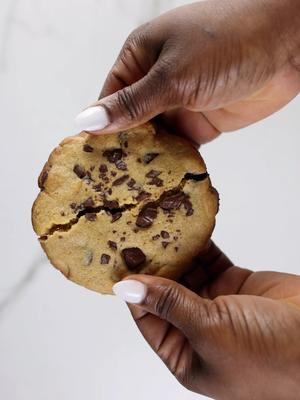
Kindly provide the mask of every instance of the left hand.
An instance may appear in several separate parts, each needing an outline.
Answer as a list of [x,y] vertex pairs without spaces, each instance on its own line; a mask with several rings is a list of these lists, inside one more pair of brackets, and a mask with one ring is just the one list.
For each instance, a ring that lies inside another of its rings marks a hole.
[[299,399],[300,387],[300,348],[299,343],[300,321],[300,277],[288,274],[272,272],[254,272],[236,267],[212,242],[206,252],[200,257],[198,267],[185,276],[183,281],[184,285],[162,278],[144,275],[134,275],[117,284],[123,293],[123,299],[126,299],[126,285],[121,287],[128,279],[141,282],[146,288],[146,294],[139,304],[130,304],[129,308],[139,329],[149,344],[179,381],[188,389],[215,399],[264,400]]

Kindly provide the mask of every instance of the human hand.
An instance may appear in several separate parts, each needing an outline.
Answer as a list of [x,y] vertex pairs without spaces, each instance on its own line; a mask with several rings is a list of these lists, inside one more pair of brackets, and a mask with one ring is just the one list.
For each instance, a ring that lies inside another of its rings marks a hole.
[[187,5],[173,10],[136,29],[127,39],[115,64],[109,74],[100,95],[101,100],[93,105],[104,106],[89,109],[78,116],[77,121],[80,128],[95,133],[109,133],[138,125],[162,113],[166,123],[198,144],[204,143],[214,138],[221,132],[238,129],[270,115],[288,103],[300,90],[300,10],[297,1],[291,0],[233,0],[229,1],[213,0]]
[[162,278],[143,275],[133,275],[115,285],[115,293],[125,300],[139,303],[128,305],[140,331],[153,349],[164,362],[180,383],[190,390],[221,400],[284,400],[299,399],[300,387],[300,350],[299,341],[300,319],[300,277],[283,273],[269,272],[254,272],[234,266],[228,258],[211,242],[206,252],[199,257],[197,266],[184,277],[184,285]]

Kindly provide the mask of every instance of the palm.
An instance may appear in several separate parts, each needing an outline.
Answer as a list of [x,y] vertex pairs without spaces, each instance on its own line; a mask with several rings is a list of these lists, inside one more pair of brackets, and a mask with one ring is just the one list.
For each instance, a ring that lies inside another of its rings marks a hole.
[[[229,384],[233,368],[235,379],[243,379],[244,370],[251,371],[255,375],[257,358],[262,365],[272,362],[276,363],[277,352],[284,355],[287,341],[292,352],[298,348],[298,333],[294,332],[295,320],[299,322],[300,296],[300,277],[281,273],[269,272],[253,272],[233,266],[227,257],[212,243],[206,252],[198,258],[198,266],[191,271],[184,277],[183,284],[201,296],[213,300],[210,304],[209,309],[210,314],[221,316],[212,331],[208,323],[204,326],[200,336],[206,339],[191,343],[180,330],[154,315],[143,312],[136,306],[129,306],[139,328],[146,339],[176,377],[188,387],[193,390],[211,393],[216,381],[209,380],[212,373]],[[256,378],[247,372],[250,380]],[[283,348],[282,352],[278,351]]]

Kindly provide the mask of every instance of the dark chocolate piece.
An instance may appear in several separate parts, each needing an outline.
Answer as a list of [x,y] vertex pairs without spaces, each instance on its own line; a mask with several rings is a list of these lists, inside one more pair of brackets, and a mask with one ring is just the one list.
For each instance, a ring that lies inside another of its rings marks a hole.
[[114,250],[117,250],[117,243],[113,241],[110,240],[107,242],[109,247]]
[[117,169],[126,171],[127,169],[127,164],[122,160],[117,160],[115,164]]
[[153,235],[152,240],[158,240],[160,237],[160,235],[158,234],[154,236]]
[[107,173],[108,169],[106,165],[107,164],[101,164],[99,167],[99,171],[102,175],[103,174]]
[[186,196],[183,202],[184,207],[186,211],[186,216],[189,216],[193,215],[194,212],[192,204],[188,196]]
[[163,180],[157,177],[155,177],[149,182],[147,183],[150,185],[154,185],[158,187],[162,187],[163,185]]
[[89,221],[93,222],[94,221],[97,219],[97,214],[95,213],[86,213],[85,216],[85,218]]
[[146,164],[148,164],[159,155],[159,153],[151,152],[150,153],[146,153],[143,157],[143,162]]
[[122,254],[124,258],[124,260],[129,270],[134,270],[146,261],[146,257],[142,250],[141,249],[137,247],[132,247],[134,248],[127,248],[122,250]]
[[44,185],[48,177],[48,175],[49,169],[45,166],[42,171],[38,179],[38,185],[40,189],[44,189]]
[[92,151],[93,153],[93,149],[94,150],[92,146],[88,144],[84,144],[83,149],[83,151],[91,153]]
[[106,200],[105,198],[104,203],[104,207],[108,208],[109,209],[115,209],[119,208],[119,204],[117,200]]
[[103,253],[101,256],[100,263],[103,264],[108,264],[110,260],[111,257],[109,257],[111,256]]
[[154,178],[158,176],[162,173],[161,171],[151,170],[145,175],[145,176],[149,178]]
[[180,192],[176,193],[171,193],[166,196],[160,203],[160,207],[165,210],[167,210],[178,209],[181,205],[185,198],[185,194],[183,192]]
[[162,238],[166,239],[170,237],[169,233],[166,231],[162,230],[161,233]]
[[166,248],[170,243],[169,242],[163,241],[162,244],[163,248]]
[[184,177],[184,179],[188,180],[201,181],[205,180],[208,176],[208,173],[206,172],[204,173],[199,174],[193,173],[186,173]]
[[147,198],[151,196],[151,194],[147,192],[143,191],[142,191],[134,198],[139,202],[140,202]]
[[136,182],[132,177],[129,181],[128,183],[127,181],[127,185],[129,188],[133,188],[133,186],[134,186]]
[[86,176],[86,172],[84,168],[81,166],[77,164],[76,164],[73,169],[73,172],[81,179],[85,177]]
[[121,159],[123,154],[122,149],[118,148],[115,149],[107,150],[106,149],[103,153],[103,156],[107,158],[107,159],[110,163],[114,163],[117,161]]
[[116,212],[112,214],[112,218],[111,223],[112,223],[116,221],[122,217],[122,212],[118,212],[120,211]]
[[89,208],[90,207],[94,207],[95,204],[92,198],[90,197],[86,200],[84,200],[86,201],[82,203],[83,207]]
[[127,180],[129,179],[129,175],[124,175],[118,178],[114,181],[113,180],[112,186],[118,186],[122,184]]
[[157,211],[156,207],[150,204],[151,205],[148,205],[140,211],[136,221],[136,225],[143,228],[150,227],[153,223],[155,218],[156,220],[157,216]]

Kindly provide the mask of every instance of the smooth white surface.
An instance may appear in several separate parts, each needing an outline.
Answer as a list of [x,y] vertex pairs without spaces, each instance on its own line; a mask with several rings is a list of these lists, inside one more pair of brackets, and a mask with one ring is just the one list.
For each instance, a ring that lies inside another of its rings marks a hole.
[[76,128],[80,131],[84,131],[93,132],[102,129],[108,125],[109,121],[107,113],[104,107],[98,106],[94,106],[86,109],[78,114],[75,119]]
[[144,299],[146,295],[147,291],[146,285],[138,281],[132,280],[126,280],[116,283],[113,287],[113,291],[117,297],[118,297],[126,302],[130,303],[137,304],[141,303]]
[[[30,207],[38,191],[36,183],[37,177],[50,152],[65,136],[75,133],[74,118],[81,109],[96,100],[102,84],[125,38],[134,27],[181,1],[126,0],[0,0],[0,104],[1,128],[0,167],[1,187],[0,210],[1,235],[0,294],[0,400],[125,400],[129,399],[158,400],[174,399],[187,400],[205,398],[182,389],[138,333],[125,304],[111,296],[101,296],[70,283],[45,261],[40,263],[41,251],[31,227]],[[202,149],[213,182],[220,192],[220,207],[214,239],[237,264],[255,269],[272,269],[299,273],[299,261],[300,191],[299,186],[300,164],[300,122],[299,115],[300,97],[276,115],[241,132],[228,133]]]

